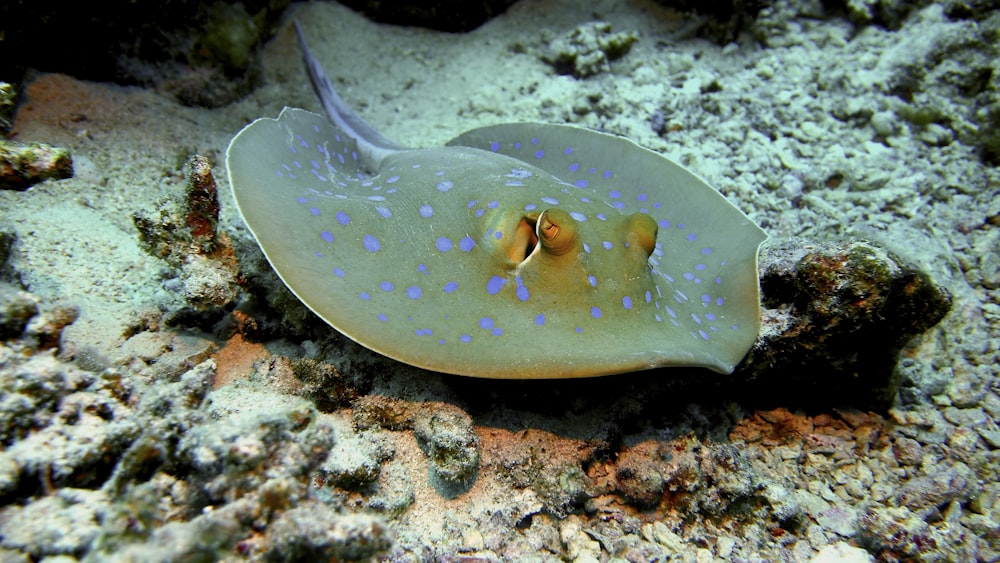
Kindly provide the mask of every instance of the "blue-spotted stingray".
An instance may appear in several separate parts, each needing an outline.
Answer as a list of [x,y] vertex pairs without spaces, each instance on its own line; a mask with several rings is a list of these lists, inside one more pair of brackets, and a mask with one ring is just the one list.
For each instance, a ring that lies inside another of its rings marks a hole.
[[708,184],[682,166],[624,138],[566,125],[518,123],[484,127],[462,134],[442,148],[408,149],[382,136],[345,106],[296,25],[307,71],[328,116],[286,107],[277,118],[256,119],[233,138],[227,152],[227,169],[237,207],[264,254],[285,284],[306,306],[339,331],[372,350],[412,365],[441,372],[491,378],[562,378],[605,375],[668,366],[699,366],[729,374],[749,349],[759,330],[758,248],[767,235]]

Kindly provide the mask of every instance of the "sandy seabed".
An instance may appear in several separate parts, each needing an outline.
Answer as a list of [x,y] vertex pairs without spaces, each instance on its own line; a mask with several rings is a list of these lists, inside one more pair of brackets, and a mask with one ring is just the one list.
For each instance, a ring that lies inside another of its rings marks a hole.
[[[862,2],[845,18],[776,4],[733,42],[722,46],[690,35],[694,22],[652,3],[600,1],[581,11],[573,1],[523,1],[473,32],[458,35],[375,24],[334,3],[296,5],[294,14],[346,102],[385,136],[408,146],[439,146],[472,127],[515,121],[571,123],[622,135],[692,168],[777,239],[872,239],[925,270],[954,297],[950,315],[907,348],[898,368],[912,393],[887,412],[756,410],[703,397],[670,398],[661,409],[628,384],[598,400],[564,382],[541,389],[427,373],[380,358],[336,336],[290,331],[258,343],[239,334],[228,339],[156,321],[189,306],[170,265],[142,251],[132,215],[156,210],[161,200],[183,198],[185,161],[197,153],[214,162],[223,210],[220,226],[232,239],[247,273],[264,268],[228,192],[222,159],[230,138],[248,122],[290,106],[319,110],[301,65],[294,35],[287,25],[263,51],[263,84],[243,101],[214,110],[185,107],[154,91],[85,82],[63,75],[37,76],[15,123],[17,140],[65,146],[74,156],[76,177],[18,192],[0,192],[0,223],[19,237],[7,265],[14,280],[48,306],[75,304],[82,314],[63,334],[63,357],[88,372],[112,368],[137,381],[117,416],[162,417],[144,396],[190,397],[183,424],[193,429],[158,470],[112,469],[135,448],[108,445],[98,471],[69,431],[62,442],[45,441],[62,459],[38,461],[16,445],[31,439],[12,431],[0,456],[0,555],[122,557],[176,559],[195,553],[222,559],[373,555],[330,545],[351,545],[351,538],[393,538],[391,548],[371,540],[386,560],[827,560],[997,560],[1000,556],[998,341],[1000,270],[1000,173],[982,155],[996,145],[999,13],[959,16],[952,5],[932,3],[901,18],[897,30],[864,21]],[[236,517],[210,540],[178,524],[198,519],[183,507],[231,506],[273,480],[237,482],[206,478],[208,450],[244,455],[251,446],[264,450],[268,472],[284,472],[294,455],[277,451],[279,437],[330,451],[328,457],[285,473],[303,486],[283,504]],[[551,41],[597,19],[640,38],[626,55],[588,79],[558,74],[542,59]],[[317,408],[303,397],[303,370],[321,381],[324,362],[358,392]],[[123,530],[114,516],[134,509],[142,485],[160,497],[148,530]],[[325,506],[340,537],[296,539],[287,528],[310,529],[299,503]],[[34,376],[7,350],[0,398],[28,393],[15,380]],[[115,393],[78,375],[64,377],[57,403],[73,393]],[[156,390],[197,380],[215,382],[212,391]],[[332,438],[302,427],[300,419],[333,429]],[[75,542],[50,530],[57,525],[80,531]],[[57,476],[31,495],[45,470]],[[114,435],[131,444],[141,427]],[[543,407],[524,395],[537,392],[550,400]],[[36,437],[58,423],[38,423]],[[428,461],[443,450],[455,459]]]

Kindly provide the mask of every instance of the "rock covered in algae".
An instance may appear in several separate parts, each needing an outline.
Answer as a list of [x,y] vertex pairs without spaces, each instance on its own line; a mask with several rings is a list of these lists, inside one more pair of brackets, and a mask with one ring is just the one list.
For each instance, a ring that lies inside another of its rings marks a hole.
[[367,396],[359,399],[354,406],[354,425],[361,429],[377,427],[393,430],[413,430],[419,446],[428,458],[428,469],[432,483],[442,495],[448,497],[457,495],[471,487],[479,470],[480,454],[480,439],[473,426],[471,417],[456,406],[445,403],[424,403],[414,404],[379,396]]
[[543,58],[555,67],[557,71],[563,74],[571,74],[577,78],[584,78],[610,71],[610,61],[616,60],[624,56],[638,39],[636,32],[623,32],[613,33],[611,24],[607,22],[592,22],[583,25],[551,42]]
[[[268,560],[287,560],[293,555],[351,560],[369,558],[388,548],[393,537],[377,517],[344,513],[339,505],[325,505],[313,497],[310,479],[327,458],[334,443],[333,428],[317,420],[316,410],[303,400],[256,402],[253,414],[238,414],[244,397],[206,401],[217,373],[210,359],[179,373],[167,372],[153,385],[124,367],[89,371],[38,349],[40,344],[27,329],[42,313],[15,323],[25,328],[20,336],[0,343],[0,499],[0,556],[36,559],[63,556],[103,560],[113,556],[128,560],[213,560],[237,555]],[[317,529],[326,529],[325,536],[311,533]]]
[[17,90],[13,84],[0,81],[0,135],[5,135],[10,132],[14,119],[14,111],[16,106]]
[[65,179],[73,176],[73,163],[71,155],[67,149],[55,147],[42,143],[24,144],[0,139],[0,189],[23,191],[40,182],[50,179]]
[[[761,336],[741,365],[749,383],[771,392],[775,386],[765,384],[781,381],[781,386],[799,396],[815,395],[830,404],[839,401],[861,406],[869,405],[883,407],[890,403],[898,390],[898,377],[894,369],[900,352],[909,340],[938,323],[951,308],[951,296],[926,274],[875,243],[861,240],[831,243],[818,243],[792,239],[764,248],[761,259],[762,323]],[[860,373],[870,374],[867,379],[858,377]]]
[[187,301],[197,310],[226,306],[238,296],[237,267],[228,236],[217,229],[220,209],[216,185],[209,160],[201,155],[193,155],[186,164],[187,182],[183,201],[164,200],[159,202],[157,213],[137,212],[133,215],[133,222],[139,233],[139,240],[144,250],[151,255],[162,259],[177,270],[179,287]]

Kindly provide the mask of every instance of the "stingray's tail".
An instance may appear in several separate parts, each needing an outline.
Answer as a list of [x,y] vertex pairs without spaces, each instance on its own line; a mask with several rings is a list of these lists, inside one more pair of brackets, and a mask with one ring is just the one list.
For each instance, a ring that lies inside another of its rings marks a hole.
[[377,163],[388,154],[406,148],[386,138],[355,114],[343,101],[336,92],[328,76],[321,65],[313,56],[310,51],[298,22],[293,21],[308,76],[314,89],[330,119],[340,128],[357,141],[360,150],[368,153]]

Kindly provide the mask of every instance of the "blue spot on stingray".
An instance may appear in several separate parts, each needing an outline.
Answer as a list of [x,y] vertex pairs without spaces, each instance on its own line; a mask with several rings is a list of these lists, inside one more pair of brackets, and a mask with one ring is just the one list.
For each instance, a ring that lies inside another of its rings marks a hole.
[[581,333],[583,332],[583,328],[578,326],[578,327],[575,328],[575,330],[577,333]]
[[420,215],[424,218],[429,218],[433,216],[434,212],[432,206],[426,204],[421,206],[419,210]]
[[391,218],[392,216],[392,211],[387,208],[383,206],[380,206],[376,208],[377,212],[384,218]]
[[721,276],[715,278],[715,282],[716,284],[720,284],[722,283],[722,279]]
[[587,243],[583,243],[583,248],[586,253],[590,253],[591,252],[591,248],[589,244]]
[[452,249],[453,245],[452,241],[446,237],[439,237],[436,241],[436,248],[442,252],[446,252]]
[[462,334],[459,339],[460,341],[464,343],[468,343],[472,341],[472,339],[471,335],[466,334]]
[[500,143],[496,142],[492,142],[490,147],[492,152],[496,152],[498,151],[500,147]]
[[571,172],[576,172],[579,170],[580,164],[578,163],[573,163],[569,165],[568,170]]
[[476,206],[478,202],[476,201],[478,200],[470,200],[467,205],[468,208],[470,209]]
[[363,292],[359,293],[359,298],[364,301],[368,301],[371,299],[371,295],[367,292]]
[[501,231],[497,231],[494,233],[494,237],[497,241],[498,240],[502,239],[503,235]]
[[492,329],[491,334],[494,336],[500,336],[503,334],[503,330],[498,327],[496,327]]
[[638,202],[643,202],[647,200],[648,198],[648,194],[644,193],[639,193],[636,198]]
[[413,300],[419,299],[422,295],[422,291],[420,287],[416,286],[411,286],[407,288],[406,293],[407,297]]
[[587,279],[589,284],[593,287],[597,287],[597,280],[595,276],[593,275],[588,275]]
[[573,219],[580,222],[583,222],[587,221],[587,216],[581,213],[574,211],[573,211],[568,214],[573,218]]
[[701,254],[706,255],[710,254],[714,251],[710,248],[706,247],[701,249]]
[[710,321],[714,321],[718,319],[717,318],[714,314],[709,312],[710,313],[705,313],[705,317]]
[[709,340],[709,335],[703,330],[700,329],[697,331],[702,338],[707,341]]
[[384,291],[389,292],[393,291],[394,287],[393,283],[389,281],[384,281],[380,283],[380,288]]
[[446,293],[450,293],[456,291],[458,287],[458,283],[453,281],[451,282],[444,283],[443,290]]
[[569,155],[573,152],[573,148],[571,147],[567,147],[564,152],[565,155]]
[[594,305],[591,309],[591,314],[593,318],[598,319],[602,317],[602,312],[600,308]]
[[552,205],[558,205],[559,203],[560,202],[556,199],[551,197],[542,197],[541,200],[545,203]]
[[417,272],[424,273],[425,275],[429,274],[426,264],[422,263],[419,263],[416,269]]
[[612,171],[608,170],[607,170],[603,173],[603,177],[606,179],[609,179],[612,175]]
[[301,197],[296,198],[297,203],[304,204],[308,203],[309,200],[307,198],[303,197],[299,196]]
[[381,244],[379,240],[375,237],[371,235],[364,235],[363,244],[366,250],[372,253],[378,252],[381,248]]
[[529,203],[524,206],[525,211],[532,211],[536,209],[537,209],[537,205],[533,204],[534,203]]
[[347,213],[339,210],[336,214],[336,220],[342,225],[348,225],[350,222],[350,218]]
[[536,325],[541,326],[545,324],[546,320],[544,313],[540,313],[535,317],[534,322]]
[[387,316],[383,313],[381,313],[377,315],[378,320],[382,322],[387,322]]
[[475,246],[475,242],[470,236],[466,236],[461,239],[459,243],[459,247],[462,251],[466,252],[470,252]]
[[650,303],[652,300],[651,292],[647,290],[645,294],[645,299],[646,303]]
[[669,228],[671,224],[669,220],[663,219],[659,221],[658,222],[658,226],[661,228],[665,229]]
[[334,235],[328,231],[325,231],[325,230],[320,233],[323,240],[327,242],[333,242],[334,238]]
[[631,310],[632,306],[632,300],[630,296],[627,295],[622,298],[622,302],[625,309],[627,310]]
[[528,301],[530,297],[530,293],[528,289],[523,285],[520,277],[517,277],[516,280],[517,286],[516,291],[516,295],[520,301]]
[[494,326],[494,320],[489,317],[483,317],[479,320],[478,324],[481,328],[485,330],[491,330]]
[[716,305],[721,307],[722,305],[723,307],[724,301],[725,301],[723,297],[718,297],[716,300]]
[[685,238],[689,241],[692,241],[692,243],[695,239],[696,241],[697,235],[692,233]]
[[490,201],[487,205],[487,208],[492,209],[494,209],[498,207],[500,203],[498,200],[492,200],[494,201]]
[[610,250],[613,248],[613,243],[610,241],[604,241],[603,240],[602,245],[605,249]]
[[337,267],[333,269],[333,274],[337,277],[343,278],[346,274],[344,270],[341,268]]
[[574,185],[579,188],[586,188],[589,184],[588,180],[582,179],[575,182],[574,181]]
[[446,192],[454,186],[453,181],[445,180],[438,183],[437,187],[438,191],[442,192]]
[[699,263],[694,266],[694,268],[696,271],[700,271],[705,270],[707,266],[705,264]]
[[316,216],[320,215],[320,211],[317,207],[311,207],[310,206],[309,211],[311,215]]
[[491,295],[495,295],[500,292],[500,291],[505,284],[506,280],[498,276],[494,276],[487,282],[487,292]]
[[385,183],[389,184],[394,183],[400,179],[400,176],[397,175],[387,178]]
[[544,157],[544,151],[542,150],[538,150],[537,152],[536,150],[535,157],[539,159],[540,159]]

